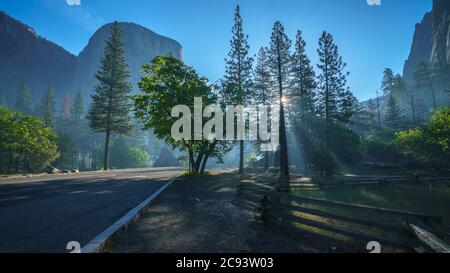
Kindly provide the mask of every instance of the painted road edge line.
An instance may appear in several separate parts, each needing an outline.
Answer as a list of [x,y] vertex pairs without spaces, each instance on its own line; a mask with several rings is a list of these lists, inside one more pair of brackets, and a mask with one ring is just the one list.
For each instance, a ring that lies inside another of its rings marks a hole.
[[131,221],[147,206],[160,194],[174,182],[178,178],[180,174],[178,174],[172,179],[159,189],[148,197],[138,205],[131,210],[127,213],[121,218],[113,224],[98,235],[87,244],[81,248],[81,253],[96,253],[101,251],[105,247],[106,241],[114,235],[118,231],[125,226]]

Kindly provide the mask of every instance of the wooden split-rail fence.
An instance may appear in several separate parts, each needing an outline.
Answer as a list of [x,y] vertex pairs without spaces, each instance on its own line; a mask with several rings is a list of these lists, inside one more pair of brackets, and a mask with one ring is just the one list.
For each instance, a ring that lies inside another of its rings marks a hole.
[[375,241],[380,243],[381,245],[408,252],[440,252],[450,253],[450,245],[441,238],[450,238],[450,230],[442,226],[442,218],[438,216],[423,214],[364,205],[352,204],[321,199],[301,197],[287,192],[279,192],[280,186],[273,186],[244,182],[240,182],[237,187],[238,194],[247,200],[254,202],[260,213],[256,216],[267,225],[271,225],[291,233],[301,233],[306,225],[330,233],[352,238],[351,242],[367,242]]
[[311,179],[313,183],[320,187],[331,187],[347,185],[347,186],[356,185],[361,185],[359,186],[368,185],[383,185],[391,183],[402,183],[406,182],[419,183],[434,183],[441,182],[446,183],[450,186],[450,177],[430,177],[422,176],[418,174],[413,173],[408,176],[394,176],[390,177],[370,178],[348,178],[326,179],[318,177]]

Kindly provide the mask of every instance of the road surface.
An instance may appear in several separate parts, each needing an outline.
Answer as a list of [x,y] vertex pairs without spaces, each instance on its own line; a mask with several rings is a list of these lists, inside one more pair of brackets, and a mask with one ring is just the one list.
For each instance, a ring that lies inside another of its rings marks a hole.
[[50,176],[8,180],[10,181],[0,180],[0,252],[68,252],[66,248],[68,241],[78,241],[83,246],[162,186],[181,172],[177,168],[156,168],[155,169],[121,170],[103,172],[83,173],[74,175]]

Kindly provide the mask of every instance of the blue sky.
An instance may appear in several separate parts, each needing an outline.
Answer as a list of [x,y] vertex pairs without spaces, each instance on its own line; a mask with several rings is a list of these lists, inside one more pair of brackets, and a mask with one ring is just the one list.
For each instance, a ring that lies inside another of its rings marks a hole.
[[[391,67],[397,72],[401,72],[411,46],[415,25],[432,6],[431,0],[381,0],[381,6],[369,6],[366,0],[126,0],[0,0],[0,9],[32,27],[42,36],[55,42],[76,55],[81,51],[97,28],[104,24],[115,20],[138,23],[158,33],[175,39],[183,45],[185,62],[212,81],[218,80],[224,73],[224,59],[227,55],[235,6],[239,3],[241,7],[245,30],[248,34],[252,54],[256,54],[260,47],[268,45],[272,26],[276,20],[280,20],[284,25],[288,34],[293,40],[297,29],[302,30],[307,44],[309,55],[313,62],[317,61],[317,42],[322,31],[326,30],[332,33],[350,72],[349,85],[360,101],[374,96],[375,90],[379,88],[383,67]],[[67,1],[75,3],[79,1],[81,5],[68,5]]]

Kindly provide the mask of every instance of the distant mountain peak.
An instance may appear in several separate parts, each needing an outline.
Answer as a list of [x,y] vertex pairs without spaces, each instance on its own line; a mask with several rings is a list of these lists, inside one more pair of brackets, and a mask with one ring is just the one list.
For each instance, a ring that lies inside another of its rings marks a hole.
[[[33,28],[13,18],[4,12],[0,12],[0,93],[4,93],[8,101],[14,102],[19,88],[24,84],[28,85],[35,103],[49,84],[53,87],[58,100],[62,98],[64,92],[75,93],[79,88],[85,95],[85,101],[89,103],[91,94],[97,82],[94,75],[98,70],[100,59],[103,54],[106,41],[110,34],[110,27],[112,23],[105,24],[93,34],[85,48],[76,56],[58,45],[38,35]],[[182,46],[175,40],[158,34],[151,30],[135,23],[125,22],[119,22],[123,32],[123,41],[125,45],[125,54],[130,70],[130,81],[135,88],[141,77],[140,69],[143,64],[147,63],[157,55],[164,55],[171,53],[174,57],[182,59]]]

